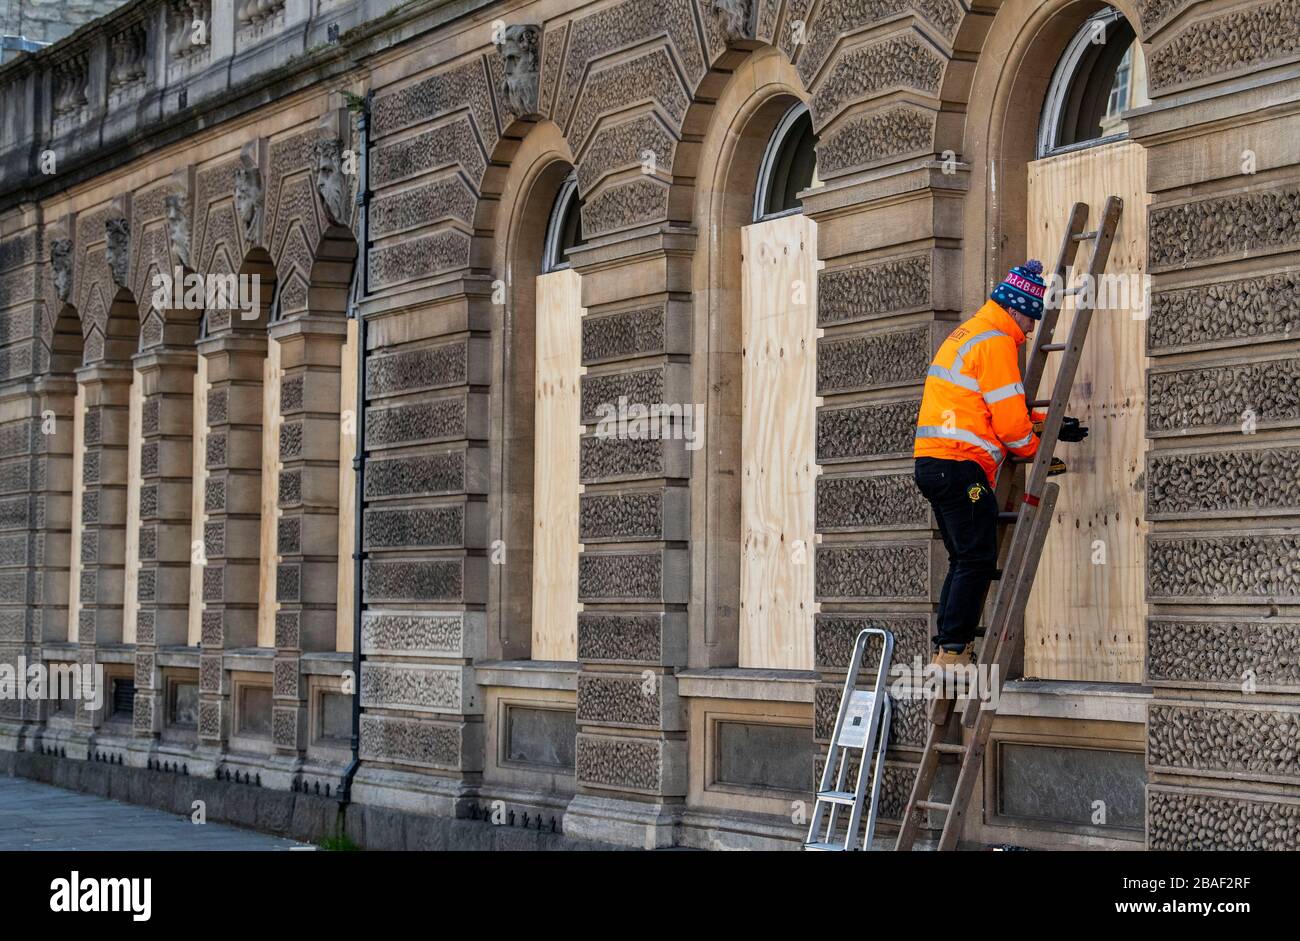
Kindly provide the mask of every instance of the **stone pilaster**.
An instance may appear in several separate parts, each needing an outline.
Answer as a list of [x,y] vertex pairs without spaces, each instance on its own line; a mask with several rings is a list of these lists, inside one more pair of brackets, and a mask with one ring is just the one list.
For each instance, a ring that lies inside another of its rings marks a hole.
[[[133,371],[129,365],[101,362],[81,367],[76,375],[84,403],[83,431],[81,541],[74,551],[80,551],[81,569],[77,633],[79,664],[95,665],[97,646],[122,644],[125,567],[127,468],[129,428],[128,412]],[[104,717],[109,691],[104,690],[105,707],[97,711],[85,700],[78,704],[77,727],[82,736],[92,734]]]
[[1147,719],[1147,845],[1152,850],[1300,849],[1300,768],[1294,759],[1300,707],[1300,436],[1300,180],[1300,44],[1293,31],[1272,26],[1298,16],[1296,0],[1246,4],[1197,3],[1195,20],[1175,15],[1184,4],[1141,4],[1153,105],[1130,121],[1130,134],[1148,149],[1148,270],[1152,276],[1148,321],[1146,515],[1151,524],[1146,547],[1147,652],[1144,678],[1154,689]]
[[[46,376],[29,383],[14,383],[0,397],[0,478],[4,483],[0,506],[0,661],[17,667],[21,657],[28,663],[39,662],[41,641],[66,642],[68,635],[68,586],[70,555],[74,380],[69,376]],[[45,720],[44,700],[8,699],[0,701],[0,748],[21,748],[23,728]]]
[[364,764],[354,786],[354,800],[390,804],[417,800],[444,815],[465,815],[482,770],[484,736],[481,693],[473,678],[473,660],[485,651],[488,553],[485,502],[489,487],[487,334],[491,321],[492,285],[487,279],[465,278],[441,286],[418,310],[385,310],[382,301],[363,311],[367,321],[366,407],[360,452],[365,455],[363,568],[362,591],[361,755]]
[[199,713],[198,730],[200,746],[221,747],[229,736],[231,717],[231,691],[224,667],[223,650],[257,645],[261,503],[261,446],[263,402],[263,373],[267,347],[265,335],[255,335],[223,331],[199,343],[199,354],[206,357],[209,380],[204,508],[208,518],[204,529]]
[[192,552],[191,533],[193,446],[193,388],[197,354],[193,348],[153,350],[137,355],[135,362],[142,390],[140,485],[138,609],[136,628],[136,651],[134,729],[139,736],[156,737],[162,730],[164,705],[158,654],[160,648],[183,646],[188,643],[188,607]]
[[274,324],[271,331],[280,348],[281,377],[279,455],[282,463],[277,544],[280,560],[276,580],[276,595],[279,606],[275,622],[273,742],[278,751],[298,755],[307,745],[307,689],[299,666],[302,652],[335,649],[338,553],[340,396],[340,357],[347,330],[344,318],[306,315]]
[[[595,248],[576,248],[569,255],[582,276],[583,362],[589,370],[582,383],[581,412],[585,430],[580,443],[580,529],[578,646],[576,780],[578,792],[564,816],[566,835],[650,847],[672,845],[687,786],[686,714],[677,691],[676,669],[685,665],[687,608],[690,597],[688,486],[691,454],[686,445],[685,411],[649,438],[602,426],[598,417],[624,400],[628,408],[690,404],[689,367],[669,361],[674,337],[689,336],[694,234],[666,227],[658,232]],[[703,427],[689,428],[704,438]]]

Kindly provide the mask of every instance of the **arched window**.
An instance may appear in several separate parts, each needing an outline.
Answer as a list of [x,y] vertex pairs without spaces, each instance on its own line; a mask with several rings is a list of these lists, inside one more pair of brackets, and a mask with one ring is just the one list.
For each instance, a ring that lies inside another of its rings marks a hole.
[[578,195],[576,174],[570,174],[561,187],[557,195],[550,214],[544,246],[542,274],[569,268],[566,251],[584,243],[581,227],[580,201]]
[[1037,150],[1040,157],[1063,151],[1122,139],[1127,133],[1121,117],[1124,111],[1147,104],[1145,65],[1140,44],[1132,27],[1117,9],[1105,8],[1085,21],[1066,48],[1053,75],[1044,104]]
[[784,116],[770,138],[759,172],[755,194],[754,221],[760,221],[803,211],[798,194],[816,184],[816,141],[809,111],[804,103],[796,103]]

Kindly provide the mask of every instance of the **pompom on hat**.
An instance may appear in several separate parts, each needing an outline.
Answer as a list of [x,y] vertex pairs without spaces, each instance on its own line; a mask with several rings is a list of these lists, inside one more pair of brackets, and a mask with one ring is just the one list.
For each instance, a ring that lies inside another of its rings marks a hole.
[[1043,314],[1046,286],[1042,278],[1043,265],[1037,260],[1029,260],[1025,264],[1012,268],[1005,279],[994,289],[990,296],[992,300],[1010,312],[1018,313],[1036,320],[1041,320]]

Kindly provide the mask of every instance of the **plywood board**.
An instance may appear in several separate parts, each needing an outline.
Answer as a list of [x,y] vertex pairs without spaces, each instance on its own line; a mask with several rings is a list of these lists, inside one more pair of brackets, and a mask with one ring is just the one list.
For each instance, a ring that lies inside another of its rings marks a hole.
[[193,405],[191,551],[187,644],[194,647],[200,643],[203,605],[202,596],[203,563],[197,558],[196,548],[204,545],[206,472],[208,383],[206,357],[200,356],[197,361],[197,369],[193,385]]
[[278,483],[280,467],[279,454],[279,434],[282,421],[280,413],[280,347],[278,341],[268,338],[267,355],[263,369],[263,401],[261,489],[260,576],[257,638],[257,647],[275,647],[275,617],[278,607],[276,596],[278,558]]
[[82,522],[84,495],[84,484],[83,480],[85,445],[84,431],[85,411],[85,389],[78,383],[73,412],[73,447],[71,523],[70,538],[69,594],[67,640],[76,644],[79,637],[79,617],[81,608],[80,597]]
[[[1125,206],[1106,272],[1124,278],[1106,283],[1114,291],[1095,311],[1067,411],[1090,426],[1090,437],[1084,443],[1059,445],[1057,451],[1071,469],[1060,481],[1061,492],[1026,614],[1025,675],[1053,679],[1140,683],[1144,653],[1144,541],[1143,498],[1145,381],[1145,283],[1146,236],[1145,151],[1140,145],[1126,142],[1042,159],[1028,165],[1028,254],[1054,264],[1070,205],[1079,200],[1092,206],[1090,226],[1095,225],[1107,195],[1121,196]],[[1073,315],[1069,305],[1058,323],[1056,339],[1063,338]],[[1083,243],[1077,264],[1085,267],[1091,243]],[[1054,356],[1044,377],[1044,390],[1053,378]]]
[[135,372],[130,390],[128,410],[128,433],[125,552],[124,561],[123,642],[129,644],[136,643],[138,604],[138,586],[140,567],[139,544],[141,475],[143,384],[142,376]]
[[816,370],[816,224],[800,214],[749,225],[742,232],[742,316],[743,374],[741,448],[743,474],[741,502],[742,538],[739,667],[806,670],[813,669],[814,541]]
[[354,564],[352,558],[355,527],[355,476],[351,465],[356,452],[356,415],[358,322],[352,318],[347,325],[347,338],[341,352],[340,432],[339,465],[339,501],[336,650],[350,652],[353,648]]
[[578,566],[579,451],[581,350],[581,316],[580,276],[569,268],[539,276],[536,280],[536,340],[532,637],[532,659],[570,661],[577,660]]

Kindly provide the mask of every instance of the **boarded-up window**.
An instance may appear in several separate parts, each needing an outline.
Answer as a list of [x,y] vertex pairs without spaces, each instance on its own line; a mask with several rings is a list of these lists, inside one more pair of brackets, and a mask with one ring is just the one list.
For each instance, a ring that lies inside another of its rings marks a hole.
[[[1066,411],[1090,426],[1090,437],[1081,443],[1059,445],[1056,453],[1068,463],[1070,473],[1058,479],[1061,489],[1025,618],[1025,675],[1040,678],[1140,683],[1144,651],[1144,494],[1142,480],[1145,457],[1145,283],[1146,235],[1145,149],[1136,143],[1124,142],[1046,157],[1029,165],[1028,198],[1028,255],[1054,264],[1071,204],[1079,200],[1090,204],[1094,225],[1108,195],[1122,197],[1125,206],[1104,277],[1097,285],[1095,311]],[[1067,335],[1074,305],[1069,299],[1054,334],[1058,342]],[[1049,390],[1058,357],[1050,357],[1040,390]],[[1092,244],[1085,242],[1076,261],[1085,267]]]
[[536,278],[536,342],[534,467],[533,578],[531,657],[535,660],[573,661],[577,659],[576,627],[577,623],[579,461],[579,378],[581,371],[581,317],[580,276],[571,269],[560,269]]
[[741,492],[742,553],[739,667],[810,670],[813,665],[813,555],[814,541],[816,346],[816,224],[798,214],[752,224],[742,231],[742,330],[743,374],[741,450],[743,473]]

